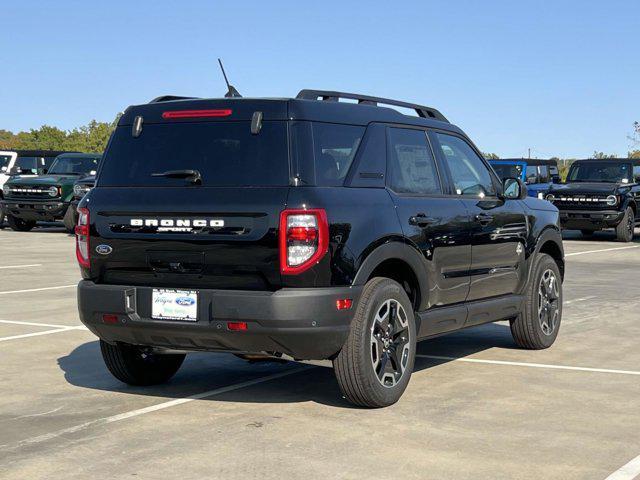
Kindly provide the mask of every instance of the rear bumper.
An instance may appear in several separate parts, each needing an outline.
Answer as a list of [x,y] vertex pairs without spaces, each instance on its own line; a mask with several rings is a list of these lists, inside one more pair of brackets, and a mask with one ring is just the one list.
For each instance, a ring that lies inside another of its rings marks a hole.
[[615,227],[622,219],[624,212],[613,210],[601,210],[595,211],[591,210],[560,210],[560,220],[563,229],[598,229]]
[[60,200],[46,200],[6,199],[1,201],[6,213],[25,220],[44,221],[56,220],[63,218],[69,206],[69,202],[65,202]]
[[[327,359],[338,353],[347,338],[352,318],[363,287],[312,288],[308,289],[282,289],[277,292],[217,290],[198,290],[198,322],[156,320],[151,318],[151,302],[152,288],[115,285],[100,285],[85,279],[78,286],[78,306],[81,321],[96,335],[106,341],[184,350],[223,351],[241,353],[278,352],[299,359]],[[350,310],[336,310],[336,299],[351,298],[354,304]],[[247,323],[247,331],[228,331],[228,321]],[[104,324],[103,314],[114,314],[118,316],[117,324]]]

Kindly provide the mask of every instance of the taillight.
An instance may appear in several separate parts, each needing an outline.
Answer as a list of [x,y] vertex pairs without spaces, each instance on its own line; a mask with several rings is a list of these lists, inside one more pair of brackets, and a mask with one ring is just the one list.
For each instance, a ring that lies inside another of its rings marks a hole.
[[76,253],[77,259],[81,267],[90,268],[89,245],[89,240],[90,216],[88,208],[78,208],[79,217],[77,225],[75,229],[76,239]]
[[328,226],[326,212],[322,209],[289,209],[281,212],[279,229],[280,261],[281,273],[290,275],[302,273],[319,262],[328,250]]

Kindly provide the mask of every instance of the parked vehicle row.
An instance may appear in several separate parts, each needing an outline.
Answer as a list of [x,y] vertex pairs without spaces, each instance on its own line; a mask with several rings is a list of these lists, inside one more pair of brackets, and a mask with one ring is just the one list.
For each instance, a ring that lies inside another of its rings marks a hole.
[[[96,173],[102,155],[85,153],[33,152],[28,156],[23,152],[14,152],[18,155],[12,155],[12,164],[7,163],[2,188],[2,215],[13,230],[26,231],[33,229],[38,221],[55,221],[62,220],[68,231],[73,232],[77,221],[76,203],[73,202],[76,191],[81,192],[75,186],[79,179]],[[86,185],[84,181],[79,188],[83,189]]]

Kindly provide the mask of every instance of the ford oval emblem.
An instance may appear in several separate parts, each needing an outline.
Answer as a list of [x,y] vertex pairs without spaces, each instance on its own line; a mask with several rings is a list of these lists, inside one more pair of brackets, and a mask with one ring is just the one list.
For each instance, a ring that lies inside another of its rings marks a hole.
[[190,306],[194,304],[195,302],[196,301],[192,298],[188,297],[177,297],[175,301],[178,305],[185,306]]
[[101,244],[96,247],[96,249],[95,249],[97,253],[102,255],[106,255],[110,254],[113,250],[114,249],[110,246],[105,244]]

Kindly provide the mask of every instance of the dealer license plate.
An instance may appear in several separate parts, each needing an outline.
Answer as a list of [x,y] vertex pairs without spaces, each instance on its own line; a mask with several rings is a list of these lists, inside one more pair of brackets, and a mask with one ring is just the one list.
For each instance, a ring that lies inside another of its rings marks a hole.
[[189,321],[193,322],[197,321],[198,298],[197,291],[193,290],[157,289],[153,289],[152,294],[152,319],[168,320]]

